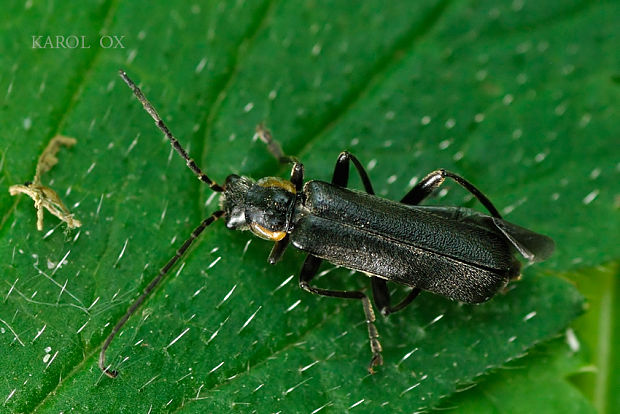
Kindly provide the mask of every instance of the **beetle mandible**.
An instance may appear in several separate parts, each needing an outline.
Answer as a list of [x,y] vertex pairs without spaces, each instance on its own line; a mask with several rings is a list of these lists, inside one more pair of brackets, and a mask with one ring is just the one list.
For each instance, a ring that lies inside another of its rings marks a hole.
[[[267,177],[257,180],[233,174],[228,176],[222,186],[210,179],[189,156],[135,83],[121,70],[119,74],[194,174],[214,191],[221,193],[219,209],[203,220],[128,309],[106,338],[99,356],[99,366],[107,376],[116,377],[118,373],[105,364],[105,353],[114,337],[206,227],[223,216],[229,229],[249,230],[257,236],[275,242],[268,259],[273,264],[279,260],[289,244],[307,253],[299,278],[299,286],[308,292],[324,296],[360,300],[364,310],[372,355],[368,369],[371,374],[376,366],[383,363],[374,312],[368,296],[363,291],[342,291],[318,288],[310,284],[317,273],[322,260],[367,274],[370,278],[374,303],[383,315],[387,315],[402,309],[412,302],[423,289],[461,302],[480,303],[489,299],[520,274],[521,263],[516,259],[517,253],[531,262],[544,260],[552,254],[555,244],[550,238],[505,221],[490,200],[470,182],[455,173],[442,169],[432,172],[422,179],[398,202],[375,197],[369,177],[358,159],[349,152],[340,152],[330,183],[314,180],[303,183],[304,167],[296,158],[284,154],[280,146],[266,129],[257,126],[257,134],[280,163],[292,164],[291,178]],[[489,215],[467,208],[447,206],[418,206],[449,177],[468,191],[489,211]],[[400,303],[393,305],[387,285],[388,280],[413,288]],[[347,188],[351,162],[357,171],[366,193]]]

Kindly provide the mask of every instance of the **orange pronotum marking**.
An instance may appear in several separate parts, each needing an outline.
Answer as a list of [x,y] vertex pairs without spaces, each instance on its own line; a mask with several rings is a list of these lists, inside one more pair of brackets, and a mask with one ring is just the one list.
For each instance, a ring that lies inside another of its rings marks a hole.
[[285,236],[287,232],[281,231],[270,231],[256,223],[252,223],[251,226],[253,232],[260,237],[270,240],[274,241],[278,241],[282,240]]

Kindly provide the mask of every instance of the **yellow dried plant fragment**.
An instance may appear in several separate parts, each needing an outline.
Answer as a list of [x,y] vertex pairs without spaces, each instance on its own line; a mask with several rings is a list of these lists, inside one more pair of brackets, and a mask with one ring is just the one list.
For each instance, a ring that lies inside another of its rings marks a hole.
[[62,145],[69,147],[73,146],[77,141],[73,138],[57,135],[49,143],[39,158],[36,169],[35,176],[32,182],[28,182],[22,185],[14,185],[8,188],[11,195],[16,195],[20,193],[26,194],[33,199],[35,208],[37,209],[37,230],[43,231],[44,208],[64,222],[66,222],[69,228],[73,228],[80,227],[82,223],[76,219],[60,199],[57,193],[49,187],[45,186],[41,183],[41,175],[50,170],[58,161],[56,154]]

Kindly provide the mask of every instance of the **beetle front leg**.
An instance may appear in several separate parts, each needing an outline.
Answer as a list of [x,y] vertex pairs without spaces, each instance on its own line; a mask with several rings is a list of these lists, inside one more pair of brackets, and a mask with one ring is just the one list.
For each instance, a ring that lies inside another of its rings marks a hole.
[[340,291],[323,289],[312,286],[309,283],[316,275],[322,260],[312,255],[308,255],[303,265],[300,275],[299,284],[302,289],[311,293],[323,296],[334,297],[349,299],[356,299],[361,300],[365,314],[369,337],[371,350],[373,355],[368,368],[369,373],[374,374],[374,367],[383,364],[383,360],[381,355],[382,347],[378,339],[379,335],[377,330],[374,324],[375,320],[375,315],[371,304],[368,298],[363,292],[357,291]]
[[290,163],[294,164],[299,162],[296,157],[287,155],[283,152],[282,148],[278,141],[274,140],[270,131],[262,124],[256,125],[256,133],[255,137],[259,138],[262,142],[266,144],[269,152],[282,164],[286,164]]
[[256,137],[266,144],[269,152],[282,164],[293,164],[290,176],[290,181],[295,185],[297,193],[301,192],[303,185],[303,180],[304,170],[303,165],[296,157],[284,154],[284,153],[278,141],[274,140],[270,131],[261,124],[256,126]]
[[[269,130],[265,128],[261,123],[256,128],[256,137],[266,144],[269,152],[282,164],[293,164],[289,180],[294,186],[298,194],[302,193],[303,187],[304,168],[302,163],[298,161],[296,157],[291,156],[284,154],[281,146],[278,141],[274,140]],[[270,253],[268,260],[269,264],[275,264],[280,260],[289,243],[289,236],[288,234],[281,240],[276,242]]]
[[[302,163],[294,161],[290,176],[290,181],[295,187],[297,195],[302,193],[303,187],[304,168]],[[278,262],[281,258],[289,243],[289,234],[285,234],[287,235],[281,240],[276,242],[270,253],[268,260],[269,264],[274,264]]]
[[446,178],[451,178],[477,198],[494,217],[501,218],[501,215],[492,203],[483,193],[467,180],[455,173],[443,169],[439,169],[430,173],[418,183],[402,198],[400,202],[409,205],[417,205],[426,198],[436,189],[442,185]]

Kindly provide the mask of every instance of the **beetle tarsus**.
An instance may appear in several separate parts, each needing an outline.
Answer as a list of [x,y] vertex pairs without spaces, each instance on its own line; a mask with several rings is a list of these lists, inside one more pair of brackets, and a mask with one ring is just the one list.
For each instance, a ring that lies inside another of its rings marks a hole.
[[381,353],[376,353],[378,354],[374,354],[368,367],[368,371],[371,375],[375,374],[375,372],[374,367],[383,365],[383,359]]
[[103,373],[109,377],[112,378],[116,378],[118,375],[118,371],[114,370],[112,370],[106,367],[106,368],[103,369]]

